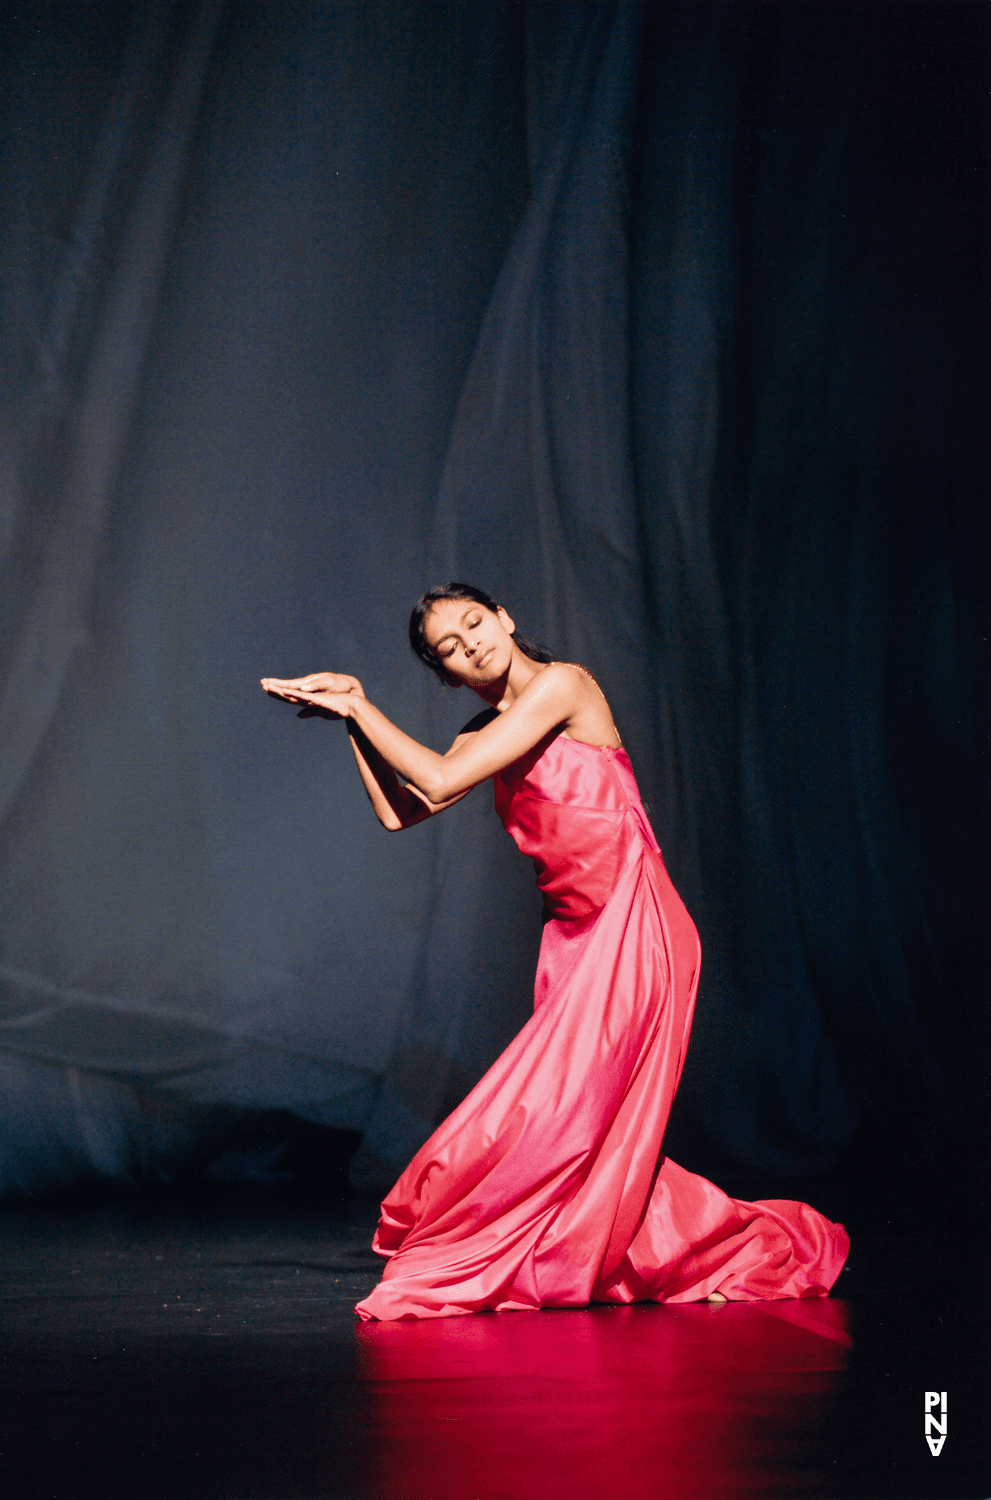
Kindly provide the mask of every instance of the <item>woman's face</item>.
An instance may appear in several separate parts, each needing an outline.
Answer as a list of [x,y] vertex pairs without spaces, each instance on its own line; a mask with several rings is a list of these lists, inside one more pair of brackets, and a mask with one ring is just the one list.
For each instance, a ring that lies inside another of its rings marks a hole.
[[434,603],[424,620],[424,640],[450,677],[472,687],[496,682],[508,673],[515,649],[511,634],[515,627],[513,621],[501,607],[495,613],[471,600],[442,600]]

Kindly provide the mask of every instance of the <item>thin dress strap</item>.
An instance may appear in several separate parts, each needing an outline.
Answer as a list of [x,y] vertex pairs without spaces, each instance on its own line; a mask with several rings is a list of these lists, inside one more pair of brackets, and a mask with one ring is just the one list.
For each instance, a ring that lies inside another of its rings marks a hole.
[[608,700],[594,673],[582,664],[573,662],[563,662],[562,664],[574,667],[590,679],[600,694],[609,710],[613,729],[619,741],[619,745],[614,747],[605,746],[597,748],[623,748],[622,738],[614,721]]

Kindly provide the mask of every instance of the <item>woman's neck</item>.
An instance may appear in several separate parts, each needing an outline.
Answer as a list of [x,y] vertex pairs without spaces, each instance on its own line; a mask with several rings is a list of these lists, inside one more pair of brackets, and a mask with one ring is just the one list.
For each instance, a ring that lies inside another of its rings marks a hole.
[[501,712],[505,712],[527,685],[548,664],[534,661],[515,648],[508,672],[502,677],[491,683],[473,689],[484,701]]

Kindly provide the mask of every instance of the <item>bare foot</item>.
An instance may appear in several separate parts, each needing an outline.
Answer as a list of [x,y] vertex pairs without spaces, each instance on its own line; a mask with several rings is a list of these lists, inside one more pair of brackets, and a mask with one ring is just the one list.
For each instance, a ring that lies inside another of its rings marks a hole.
[[721,1293],[717,1291],[713,1291],[707,1298],[707,1302],[714,1304],[722,1304],[726,1303],[728,1299]]

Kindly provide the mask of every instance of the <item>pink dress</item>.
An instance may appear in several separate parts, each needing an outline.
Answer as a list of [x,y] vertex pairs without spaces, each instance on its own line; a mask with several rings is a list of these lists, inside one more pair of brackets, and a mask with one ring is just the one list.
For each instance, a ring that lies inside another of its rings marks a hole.
[[480,1082],[419,1151],[383,1203],[373,1248],[387,1260],[382,1281],[356,1309],[363,1319],[429,1318],[480,1311],[584,1306],[591,1302],[694,1302],[717,1290],[731,1300],[825,1297],[841,1270],[849,1245],[846,1232],[803,1203],[781,1200],[742,1203],[662,1155],[664,1130],[684,1063],[699,977],[700,947],[696,929],[667,875],[625,751],[596,747],[560,735],[495,776],[496,810],[520,849],[534,858],[547,912],[536,979],[534,1015]]

